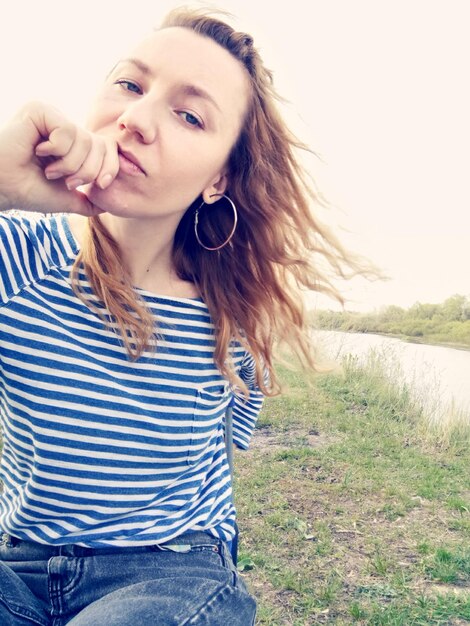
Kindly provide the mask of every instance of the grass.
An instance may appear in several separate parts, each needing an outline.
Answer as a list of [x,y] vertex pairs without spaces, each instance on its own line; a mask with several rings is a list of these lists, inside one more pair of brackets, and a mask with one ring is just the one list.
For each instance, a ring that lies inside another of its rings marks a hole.
[[436,424],[432,427],[412,401],[406,388],[391,385],[376,363],[364,369],[352,360],[345,362],[342,373],[317,375],[312,384],[298,371],[279,368],[288,391],[284,396],[267,400],[249,452],[235,451],[236,501],[240,530],[240,560],[243,578],[258,601],[258,626],[304,626],[316,624],[411,625],[470,625],[470,427],[459,424],[456,435],[447,423],[444,433]]

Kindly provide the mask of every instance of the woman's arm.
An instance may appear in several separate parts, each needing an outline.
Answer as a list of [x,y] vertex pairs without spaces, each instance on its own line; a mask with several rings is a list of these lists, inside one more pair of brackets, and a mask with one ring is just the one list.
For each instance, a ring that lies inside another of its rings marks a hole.
[[[23,107],[7,125],[0,130],[0,210],[14,209],[47,213],[60,212],[71,212],[94,216],[98,211],[88,200],[86,196],[69,185],[75,179],[79,179],[81,184],[94,182],[104,188],[110,184],[119,171],[119,165],[116,142],[112,139],[93,134],[67,120],[61,112],[49,105],[38,102],[32,102]],[[104,181],[107,174],[112,177]]]
[[[234,393],[233,402],[233,440],[237,447],[245,450],[248,449],[255,426],[264,401],[264,396],[256,382],[256,371],[255,362],[250,353],[246,353],[239,372],[240,377],[247,386],[249,393],[248,399],[241,393]],[[265,373],[265,379],[267,379],[267,373]]]

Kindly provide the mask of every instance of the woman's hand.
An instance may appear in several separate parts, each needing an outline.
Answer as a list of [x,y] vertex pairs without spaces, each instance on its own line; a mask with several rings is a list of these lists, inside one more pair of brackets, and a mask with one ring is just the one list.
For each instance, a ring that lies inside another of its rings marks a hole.
[[116,141],[89,132],[68,121],[56,108],[43,103],[33,102],[26,105],[0,133],[0,210],[15,209],[45,213],[64,212],[77,213],[88,216],[102,212],[87,199],[86,195],[76,190],[78,186],[93,182],[103,189],[110,185],[120,169]]

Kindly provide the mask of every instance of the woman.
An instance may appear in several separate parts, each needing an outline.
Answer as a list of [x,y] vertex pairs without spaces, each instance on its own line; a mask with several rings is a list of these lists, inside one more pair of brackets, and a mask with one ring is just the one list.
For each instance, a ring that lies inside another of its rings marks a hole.
[[[224,414],[229,403],[234,404],[234,441],[246,450],[264,397],[279,392],[273,365],[273,345],[285,338],[308,364],[313,364],[298,292],[301,286],[335,294],[326,277],[314,265],[316,252],[339,273],[348,259],[336,241],[313,220],[308,202],[313,198],[295,156],[296,141],[289,133],[276,110],[270,73],[263,66],[250,37],[201,11],[173,11],[162,25],[111,70],[94,104],[85,130],[76,126],[47,104],[29,103],[0,134],[0,208],[21,210],[1,217],[1,360],[3,453],[1,471],[0,527],[4,533],[0,553],[0,622],[5,625],[133,625],[144,619],[153,624],[254,624],[255,603],[233,565],[226,545],[235,535],[235,515],[224,443]],[[47,213],[49,217],[27,216],[28,211]]]

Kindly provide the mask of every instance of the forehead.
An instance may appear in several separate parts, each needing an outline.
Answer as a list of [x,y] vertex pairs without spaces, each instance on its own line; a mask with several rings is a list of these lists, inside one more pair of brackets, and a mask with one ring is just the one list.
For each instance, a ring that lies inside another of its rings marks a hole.
[[193,84],[209,92],[223,109],[234,109],[242,116],[247,107],[249,90],[249,81],[248,74],[242,63],[229,52],[210,38],[181,27],[172,27],[156,31],[133,49],[130,56],[144,62],[151,70],[154,77],[166,81],[170,84]]

